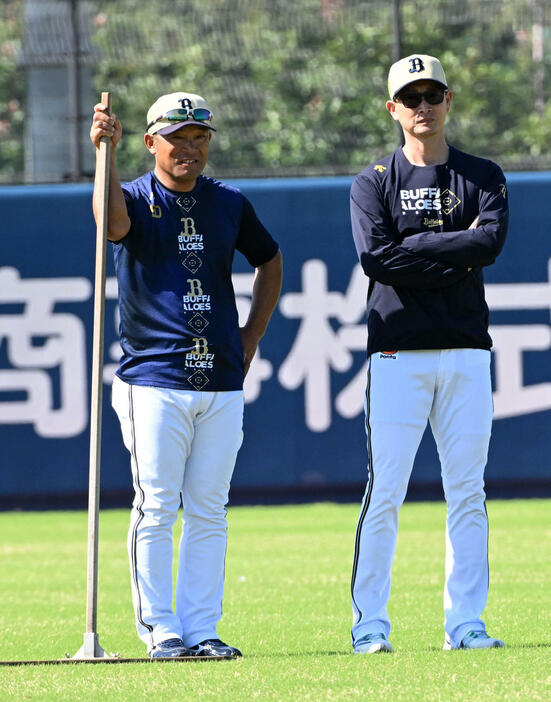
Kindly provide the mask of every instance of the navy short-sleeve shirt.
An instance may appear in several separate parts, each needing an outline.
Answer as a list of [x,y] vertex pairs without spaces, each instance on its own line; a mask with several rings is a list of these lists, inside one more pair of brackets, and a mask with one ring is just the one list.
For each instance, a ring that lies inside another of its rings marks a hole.
[[115,265],[119,288],[120,340],[123,353],[117,375],[127,383],[201,391],[226,391],[242,389],[244,362],[231,274],[235,250],[240,251],[254,268],[272,259],[277,252],[278,245],[259,220],[251,204],[239,190],[208,177],[200,176],[195,188],[190,193],[167,190],[151,172],[122,186],[131,225],[128,235],[113,245]]

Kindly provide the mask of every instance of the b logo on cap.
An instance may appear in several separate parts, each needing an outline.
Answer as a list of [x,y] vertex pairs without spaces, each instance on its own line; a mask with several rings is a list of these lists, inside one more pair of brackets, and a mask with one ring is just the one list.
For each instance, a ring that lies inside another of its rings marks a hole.
[[424,64],[421,58],[417,57],[409,59],[409,60],[411,64],[411,68],[409,70],[410,73],[420,72],[425,70]]
[[187,109],[189,110],[193,108],[193,104],[189,98],[185,98],[181,99],[177,99],[181,104],[183,109]]

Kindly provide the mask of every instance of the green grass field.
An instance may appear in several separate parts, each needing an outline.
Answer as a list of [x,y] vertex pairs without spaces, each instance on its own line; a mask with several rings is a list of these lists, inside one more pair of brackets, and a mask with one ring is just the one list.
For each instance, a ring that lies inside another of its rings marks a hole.
[[[393,655],[357,656],[351,653],[349,632],[351,621],[349,586],[355,526],[359,505],[316,504],[303,506],[231,508],[224,614],[218,631],[222,638],[242,649],[245,657],[234,661],[208,662],[0,666],[1,700],[112,701],[233,700],[372,700],[376,701],[551,700],[551,501],[539,500],[489,502],[491,586],[485,617],[490,633],[505,638],[507,649],[443,652],[442,605],[445,507],[440,503],[405,503],[402,512],[391,600]],[[0,660],[51,660],[74,654],[82,644],[85,625],[87,514],[83,512],[10,513],[0,513],[1,552],[0,587]],[[143,657],[146,651],[134,632],[125,542],[128,517],[127,511],[104,511],[100,518],[100,551],[98,617],[99,642],[108,651],[127,657]]]

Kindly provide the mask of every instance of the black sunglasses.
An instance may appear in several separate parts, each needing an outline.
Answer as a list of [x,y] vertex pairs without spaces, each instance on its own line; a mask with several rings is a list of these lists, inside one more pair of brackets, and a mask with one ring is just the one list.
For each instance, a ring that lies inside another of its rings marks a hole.
[[411,109],[418,107],[423,99],[430,105],[436,105],[442,103],[446,94],[448,91],[444,89],[432,89],[425,92],[412,92],[399,95],[394,98],[394,101],[402,102],[404,106]]

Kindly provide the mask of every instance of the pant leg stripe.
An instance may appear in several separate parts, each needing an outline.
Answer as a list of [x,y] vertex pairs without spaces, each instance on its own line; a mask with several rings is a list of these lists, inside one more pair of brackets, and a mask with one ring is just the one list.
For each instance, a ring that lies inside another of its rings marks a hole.
[[143,618],[138,576],[137,559],[137,533],[140,525],[144,518],[143,505],[145,498],[145,494],[139,482],[139,466],[136,448],[136,435],[134,419],[133,398],[132,385],[129,385],[129,415],[132,439],[131,447],[131,455],[134,466],[134,486],[136,491],[140,496],[139,501],[135,507],[138,516],[133,525],[131,536],[130,556],[131,560],[131,571],[132,579],[136,595],[136,616],[139,623],[152,634],[154,628],[145,622]]
[[[358,612],[358,615],[361,620],[362,613],[356,602],[354,595],[354,589],[358,568],[360,552],[360,540],[363,523],[369,507],[372,492],[373,482],[373,465],[371,445],[371,432],[369,420],[370,410],[371,361],[369,358],[368,363],[366,394],[366,412],[365,423],[367,439],[368,455],[368,469],[367,490],[364,499],[361,513],[358,522],[355,539],[355,547],[352,574],[351,587],[351,592],[352,600]],[[354,637],[352,636],[352,641],[354,644]]]
[[486,518],[486,592],[489,592],[489,518],[487,510],[486,499],[484,501],[484,510]]

